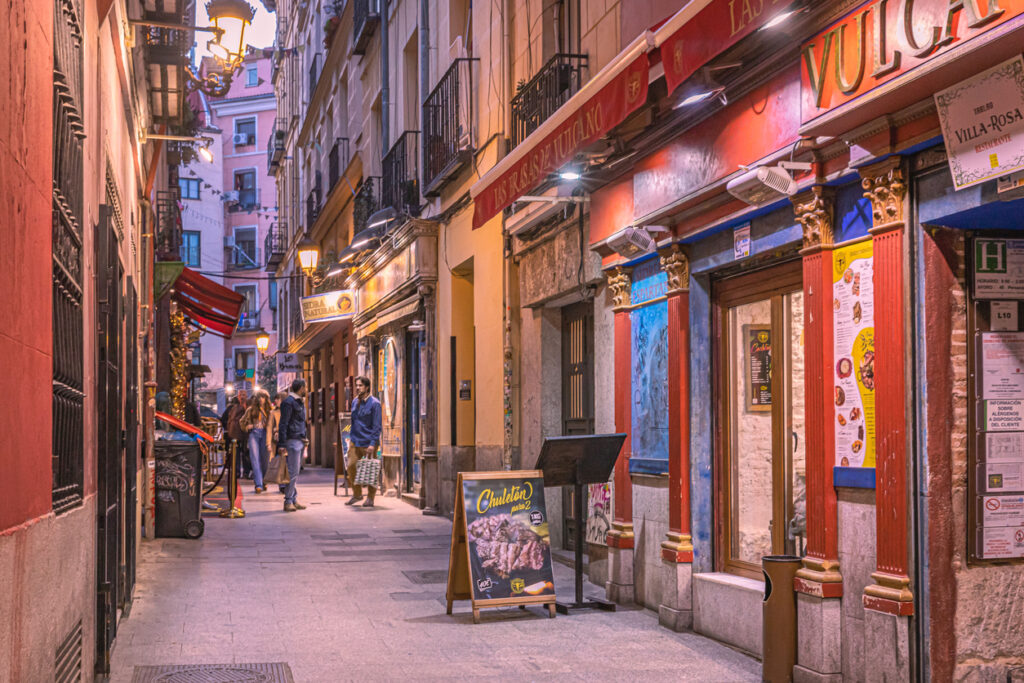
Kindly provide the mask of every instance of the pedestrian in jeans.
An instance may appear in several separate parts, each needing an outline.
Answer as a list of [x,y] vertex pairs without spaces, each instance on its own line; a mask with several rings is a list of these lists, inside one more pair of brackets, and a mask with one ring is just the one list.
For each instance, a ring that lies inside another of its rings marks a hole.
[[[370,394],[370,381],[366,376],[355,377],[355,387],[357,395],[351,407],[350,455],[347,471],[347,479],[352,484],[353,495],[345,504],[352,506],[362,499],[362,487],[355,483],[358,460],[367,457],[375,457],[382,430],[382,412],[379,400]],[[368,496],[363,507],[373,507],[376,487],[368,485]]]
[[259,494],[266,490],[263,479],[269,464],[269,457],[268,442],[266,434],[269,424],[272,407],[267,393],[263,391],[258,391],[240,421],[242,428],[248,431],[248,447],[251,464],[255,493]]
[[300,378],[293,381],[288,396],[282,401],[278,439],[278,454],[285,456],[290,480],[285,490],[284,511],[289,512],[305,509],[306,506],[297,503],[296,480],[299,473],[306,434],[306,411],[303,401],[307,391],[305,380]]
[[248,395],[244,389],[239,389],[236,396],[231,400],[221,418],[227,438],[225,445],[230,455],[232,444],[235,444],[236,454],[235,473],[238,478],[249,478],[244,476],[250,468],[248,464],[247,446],[248,442],[247,435],[241,426],[240,422],[248,407]]

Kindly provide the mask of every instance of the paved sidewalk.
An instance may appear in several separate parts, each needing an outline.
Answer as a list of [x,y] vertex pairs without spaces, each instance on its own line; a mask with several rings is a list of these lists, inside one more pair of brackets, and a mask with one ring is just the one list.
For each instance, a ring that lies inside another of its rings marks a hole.
[[[358,680],[435,680],[475,677],[509,680],[642,680],[759,681],[759,662],[696,634],[676,634],[658,626],[656,614],[643,609],[579,613],[550,620],[541,608],[484,610],[482,623],[474,626],[468,602],[456,603],[454,616],[446,616],[444,598],[450,524],[445,518],[427,517],[397,499],[378,497],[376,509],[344,508],[343,497],[333,498],[329,471],[307,469],[299,481],[299,500],[309,506],[307,510],[284,514],[280,494],[245,495],[245,519],[207,519],[205,536],[201,540],[161,539],[142,543],[134,604],[129,617],[120,622],[113,658],[112,682],[130,681],[136,665],[286,662],[298,683]],[[560,595],[572,595],[572,570],[556,563],[556,586]],[[592,585],[587,593],[600,594]]]

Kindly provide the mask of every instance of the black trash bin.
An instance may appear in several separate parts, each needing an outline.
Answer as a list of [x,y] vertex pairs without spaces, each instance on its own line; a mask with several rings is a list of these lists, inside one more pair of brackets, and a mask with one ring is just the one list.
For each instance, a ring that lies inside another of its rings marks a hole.
[[791,681],[793,668],[796,663],[797,645],[797,621],[794,579],[797,571],[802,565],[801,558],[794,556],[776,555],[762,557],[762,565],[765,582],[765,592],[763,606],[763,631],[762,680],[771,683],[782,683]]
[[201,506],[202,492],[201,487],[202,455],[198,442],[190,441],[158,441],[154,443],[155,466],[155,533],[157,537],[174,537],[199,538],[203,534],[204,522],[201,518]]

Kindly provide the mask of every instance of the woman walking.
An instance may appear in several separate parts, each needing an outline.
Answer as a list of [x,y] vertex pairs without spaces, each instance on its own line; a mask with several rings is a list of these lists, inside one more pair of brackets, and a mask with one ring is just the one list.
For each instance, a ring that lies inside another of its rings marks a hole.
[[263,478],[269,464],[269,452],[267,438],[267,432],[272,408],[267,392],[259,391],[253,399],[246,411],[241,421],[241,426],[248,431],[249,454],[252,468],[252,476],[257,494],[266,491]]

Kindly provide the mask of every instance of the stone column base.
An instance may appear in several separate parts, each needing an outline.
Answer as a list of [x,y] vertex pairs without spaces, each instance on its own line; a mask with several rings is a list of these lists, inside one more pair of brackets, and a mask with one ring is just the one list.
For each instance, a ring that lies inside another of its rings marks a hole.
[[693,620],[692,597],[692,564],[688,562],[674,562],[662,560],[663,574],[663,601],[659,608],[659,621],[661,625],[677,632],[688,630],[692,628]]
[[865,658],[865,681],[910,681],[910,663],[909,616],[899,616],[869,609],[864,609],[864,648]]
[[635,603],[634,579],[633,548],[624,548],[608,547],[608,573],[609,579],[606,585],[606,596],[608,600],[623,605]]
[[842,659],[841,602],[840,598],[825,598],[797,592],[797,665],[794,669],[794,681],[841,681]]

